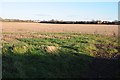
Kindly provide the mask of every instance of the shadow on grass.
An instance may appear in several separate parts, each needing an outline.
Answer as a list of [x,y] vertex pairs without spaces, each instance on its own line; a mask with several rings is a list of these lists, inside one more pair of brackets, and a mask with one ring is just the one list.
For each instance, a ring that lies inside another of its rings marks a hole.
[[15,55],[11,54],[13,55],[3,55],[2,59],[3,63],[3,78],[120,78],[120,60],[104,59],[100,58],[96,58],[82,54],[78,55],[70,55],[66,54],[54,55],[47,54],[49,55]]

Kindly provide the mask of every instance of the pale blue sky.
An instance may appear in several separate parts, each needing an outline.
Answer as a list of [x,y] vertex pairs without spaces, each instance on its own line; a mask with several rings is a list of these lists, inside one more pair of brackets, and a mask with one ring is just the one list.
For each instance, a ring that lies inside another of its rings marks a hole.
[[118,2],[120,0],[0,0],[3,2]]
[[117,20],[118,18],[118,2],[3,2],[2,5],[2,18],[9,18],[20,19],[24,19],[41,20],[49,20],[53,19],[62,20],[93,20],[91,19],[98,20]]

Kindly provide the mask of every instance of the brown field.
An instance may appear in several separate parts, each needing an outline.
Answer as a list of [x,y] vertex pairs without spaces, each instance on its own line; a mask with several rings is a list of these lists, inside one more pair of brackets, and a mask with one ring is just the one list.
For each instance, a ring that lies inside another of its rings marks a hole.
[[97,34],[112,35],[117,35],[118,33],[118,26],[116,25],[107,25],[91,24],[51,24],[37,23],[33,23],[17,22],[2,22],[2,32],[5,33],[24,33],[29,32],[27,33],[31,32],[35,33],[33,32],[75,32],[93,34]]

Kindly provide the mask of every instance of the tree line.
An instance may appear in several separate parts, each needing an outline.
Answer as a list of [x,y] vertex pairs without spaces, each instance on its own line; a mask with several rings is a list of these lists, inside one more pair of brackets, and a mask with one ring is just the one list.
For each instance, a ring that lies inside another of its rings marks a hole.
[[98,20],[84,21],[64,21],[60,20],[62,21],[54,20],[54,19],[46,21],[44,19],[43,21],[37,20],[27,20],[13,19],[2,19],[0,16],[0,21],[5,22],[31,22],[44,23],[58,24],[107,24],[116,25],[120,25],[120,21],[116,20],[112,21],[104,21]]
[[0,16],[0,21],[5,22],[35,22],[32,20],[26,20],[14,19],[2,19]]
[[118,25],[120,22],[120,21],[114,20],[116,21],[104,21],[98,20],[94,21],[96,20],[88,21],[60,21],[54,20],[51,20],[47,21],[41,21],[38,23],[45,23],[58,24],[111,24]]

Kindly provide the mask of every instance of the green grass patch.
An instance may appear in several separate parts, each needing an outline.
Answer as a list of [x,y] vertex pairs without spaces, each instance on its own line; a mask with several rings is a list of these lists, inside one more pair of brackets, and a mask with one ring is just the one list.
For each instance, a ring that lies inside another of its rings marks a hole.
[[[97,75],[96,72],[91,68],[90,64],[92,63],[94,67],[94,64],[91,62],[93,62],[95,58],[101,58],[111,59],[115,54],[119,53],[119,49],[115,48],[119,45],[117,45],[117,40],[115,37],[111,37],[99,35],[82,34],[76,33],[50,33],[40,34],[36,33],[37,35],[52,36],[51,38],[22,38],[18,39],[17,38],[18,42],[10,43],[3,43],[3,49],[2,47],[3,57],[3,78],[66,78],[85,77],[98,77],[100,74],[103,78],[104,77],[102,72],[99,72],[99,68],[97,71],[98,71]],[[118,77],[118,72],[115,72],[115,75],[113,72],[113,77]],[[105,75],[111,77],[109,76],[111,75],[109,72],[108,75],[107,74]],[[58,36],[63,36],[59,38]],[[106,62],[105,64],[102,65],[106,65]]]

